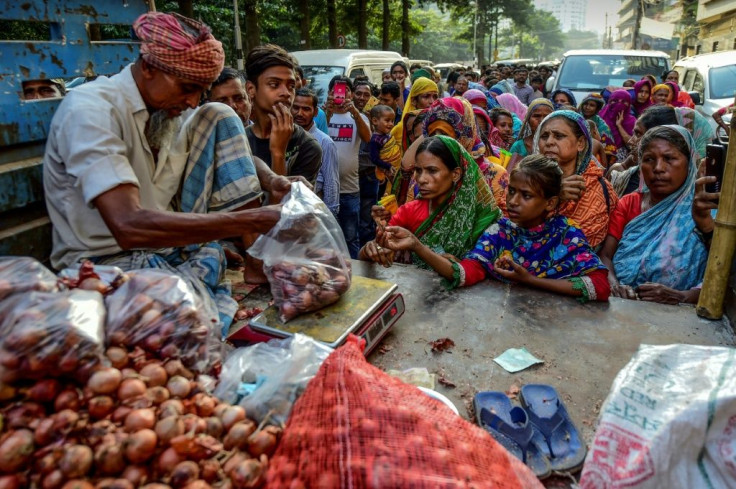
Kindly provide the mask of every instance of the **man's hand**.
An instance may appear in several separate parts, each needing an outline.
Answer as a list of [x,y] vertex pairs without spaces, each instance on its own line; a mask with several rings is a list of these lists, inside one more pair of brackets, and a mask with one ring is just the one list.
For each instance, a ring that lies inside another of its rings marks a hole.
[[517,263],[512,258],[501,256],[494,263],[494,270],[501,276],[511,281],[523,284],[528,284],[534,276],[529,271]]
[[273,159],[284,158],[288,144],[294,129],[293,118],[289,109],[279,102],[274,108],[274,114],[267,114],[271,122],[271,129],[269,139],[269,148]]
[[641,300],[674,305],[685,302],[685,298],[682,292],[657,283],[645,283],[636,288],[636,290]]
[[560,201],[576,201],[580,199],[585,188],[585,179],[580,175],[571,175],[571,176],[564,178],[562,182],[562,190],[560,196]]
[[280,219],[282,207],[281,205],[267,205],[269,206],[264,206],[257,209],[251,209],[243,212],[247,212],[252,216],[256,216],[254,223],[248,231],[251,233],[264,234],[271,230]]
[[380,227],[385,227],[388,223],[392,217],[390,212],[384,207],[380,205],[374,205],[371,209],[371,216],[374,221]]

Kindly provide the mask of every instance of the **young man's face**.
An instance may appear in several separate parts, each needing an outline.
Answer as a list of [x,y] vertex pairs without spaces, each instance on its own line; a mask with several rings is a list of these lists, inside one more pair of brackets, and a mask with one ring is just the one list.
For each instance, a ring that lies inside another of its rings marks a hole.
[[514,74],[514,78],[517,84],[525,83],[528,75],[528,72],[525,70],[519,70]]
[[248,94],[252,102],[254,110],[266,114],[273,113],[275,106],[280,103],[289,108],[294,100],[296,87],[296,79],[294,75],[294,71],[286,66],[275,66],[267,69],[257,78],[257,85],[249,81],[247,82],[246,86]]
[[468,90],[468,79],[464,76],[460,76],[462,77],[459,77],[454,86],[456,94],[461,95]]
[[242,80],[239,78],[233,78],[211,89],[209,101],[223,103],[231,107],[238,115],[245,125],[250,117],[251,109],[251,105]]
[[397,107],[398,99],[389,93],[381,93],[379,96],[379,101],[382,105],[386,105],[390,107],[395,111]]
[[291,108],[291,112],[295,123],[300,126],[306,129],[311,127],[316,110],[313,105],[313,101],[311,97],[300,96],[296,96]]
[[371,96],[371,92],[368,86],[364,85],[360,85],[355,88],[353,95],[353,102],[355,106],[358,110],[362,112],[369,100]]

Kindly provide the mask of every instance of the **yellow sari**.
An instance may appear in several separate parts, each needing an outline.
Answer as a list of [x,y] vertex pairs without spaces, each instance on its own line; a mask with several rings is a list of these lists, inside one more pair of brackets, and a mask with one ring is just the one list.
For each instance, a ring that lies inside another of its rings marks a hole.
[[433,92],[439,93],[437,85],[434,81],[433,81],[423,77],[416,79],[411,88],[408,99],[403,109],[401,121],[392,129],[391,134],[398,142],[402,140],[404,120],[409,113],[414,111],[417,109],[415,101],[415,98],[420,95]]

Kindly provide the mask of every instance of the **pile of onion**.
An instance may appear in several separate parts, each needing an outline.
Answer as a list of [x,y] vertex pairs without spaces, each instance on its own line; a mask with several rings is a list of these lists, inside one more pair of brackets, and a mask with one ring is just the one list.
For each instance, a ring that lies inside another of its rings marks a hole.
[[75,385],[51,378],[24,385],[0,385],[1,426],[0,439],[0,489],[13,489],[32,486],[44,489],[161,489],[254,488],[263,486],[269,457],[274,453],[282,431],[276,426],[256,426],[242,407],[223,403],[206,392],[194,378],[193,373],[177,360],[160,361],[141,349],[131,351],[118,347],[109,347],[106,354],[112,367],[101,368],[92,373],[85,385]]

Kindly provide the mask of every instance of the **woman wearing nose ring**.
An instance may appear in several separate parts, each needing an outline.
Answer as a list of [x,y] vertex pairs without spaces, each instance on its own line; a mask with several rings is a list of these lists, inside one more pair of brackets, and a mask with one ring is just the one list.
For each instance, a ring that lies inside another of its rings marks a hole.
[[419,198],[400,206],[388,223],[380,221],[375,240],[367,243],[360,251],[359,259],[377,262],[389,268],[394,261],[414,264],[428,269],[428,265],[416,255],[406,256],[394,256],[394,252],[385,247],[386,236],[384,231],[386,224],[403,228],[412,233],[425,245],[438,254],[456,257],[462,257],[472,248],[483,231],[500,216],[500,212],[477,164],[466,150],[455,140],[446,136],[433,136],[424,139],[417,150],[414,172],[419,191]]
[[575,221],[583,231],[592,247],[597,248],[603,241],[607,233],[610,214],[615,209],[618,199],[610,183],[604,177],[604,170],[592,157],[592,140],[584,117],[576,112],[564,110],[554,112],[545,118],[540,125],[535,136],[534,148],[536,152],[556,161],[563,171],[563,185],[558,213]]

